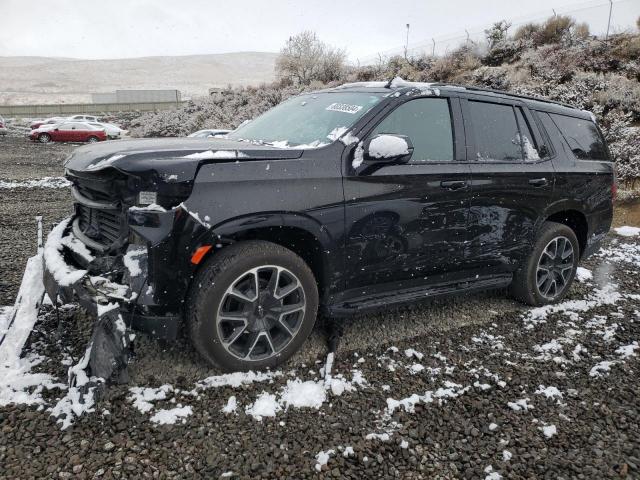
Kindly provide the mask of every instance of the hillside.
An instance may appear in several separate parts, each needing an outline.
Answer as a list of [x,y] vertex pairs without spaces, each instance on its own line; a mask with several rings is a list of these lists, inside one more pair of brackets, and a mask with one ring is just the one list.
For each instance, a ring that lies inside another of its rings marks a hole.
[[153,57],[106,60],[83,60],[64,58],[30,57],[0,57],[0,104],[89,102],[91,93],[112,91],[116,89],[136,89],[175,88],[181,90],[184,96],[195,96],[206,95],[209,87],[256,85],[274,80],[274,65],[277,54],[266,52],[239,52],[223,54]]

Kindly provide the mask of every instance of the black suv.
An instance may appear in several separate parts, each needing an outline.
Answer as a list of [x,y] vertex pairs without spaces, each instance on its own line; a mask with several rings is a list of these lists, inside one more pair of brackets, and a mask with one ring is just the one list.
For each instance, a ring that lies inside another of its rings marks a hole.
[[319,311],[331,318],[445,295],[508,287],[514,296],[529,305],[542,305],[562,299],[573,281],[579,260],[594,252],[610,227],[615,183],[614,168],[602,136],[591,114],[559,103],[462,86],[394,81],[352,84],[293,97],[221,139],[147,139],[104,143],[78,148],[66,161],[66,176],[73,184],[75,214],[53,230],[45,249],[45,284],[50,296],[79,301],[98,315],[107,308],[103,304],[117,300],[128,326],[171,340],[185,328],[197,350],[211,363],[228,370],[257,369],[278,365],[292,355],[310,334]]

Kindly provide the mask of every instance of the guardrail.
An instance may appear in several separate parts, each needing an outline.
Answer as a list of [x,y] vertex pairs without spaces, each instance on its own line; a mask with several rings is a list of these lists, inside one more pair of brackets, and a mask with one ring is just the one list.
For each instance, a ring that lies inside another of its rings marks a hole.
[[72,104],[23,105],[0,105],[0,115],[7,117],[31,117],[54,116],[63,116],[75,114],[91,114],[102,115],[110,113],[138,111],[151,111],[175,109],[187,103],[186,101],[182,101],[174,102],[148,102],[126,103]]

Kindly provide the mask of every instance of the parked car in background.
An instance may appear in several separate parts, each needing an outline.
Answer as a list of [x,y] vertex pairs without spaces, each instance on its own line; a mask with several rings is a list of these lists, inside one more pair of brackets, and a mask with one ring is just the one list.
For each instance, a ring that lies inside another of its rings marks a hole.
[[203,129],[205,130],[200,130],[188,135],[188,137],[195,138],[221,137],[231,132],[231,130],[221,129]]
[[76,115],[68,117],[67,120],[83,122],[99,122],[99,118],[96,116],[86,115],[82,115],[78,114],[80,115]]
[[43,120],[39,120],[31,122],[30,127],[32,130],[40,127],[44,125],[50,125],[57,124],[67,119],[64,117],[51,117]]
[[47,143],[51,141],[68,142],[87,142],[92,143],[107,140],[107,135],[104,129],[93,126],[87,123],[66,121],[58,124],[48,125],[44,125],[36,129],[32,130],[29,136],[31,140],[43,143]]
[[90,125],[95,127],[104,129],[109,139],[117,139],[122,137],[126,132],[126,131],[122,129],[117,125],[109,123],[99,122],[86,122]]
[[0,118],[0,135],[4,135],[3,136],[7,134],[7,130],[6,126],[5,121],[1,115]]

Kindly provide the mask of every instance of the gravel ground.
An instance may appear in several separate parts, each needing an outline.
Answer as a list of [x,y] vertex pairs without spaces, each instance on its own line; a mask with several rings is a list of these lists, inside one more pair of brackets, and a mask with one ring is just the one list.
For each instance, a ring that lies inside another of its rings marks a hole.
[[[229,385],[228,378],[206,365],[185,341],[169,345],[138,335],[130,384],[111,388],[93,412],[83,414],[65,431],[48,410],[66,393],[59,389],[43,390],[44,406],[8,405],[0,408],[0,478],[490,478],[640,478],[640,350],[633,347],[640,337],[640,239],[611,236],[603,253],[583,263],[594,278],[574,285],[568,300],[554,309],[530,310],[496,292],[350,319],[331,373],[341,380],[325,391],[321,373],[326,357],[323,335],[317,330],[293,360],[267,378],[241,385]],[[70,203],[67,189],[0,189],[3,205],[0,221],[0,305],[12,304],[27,257],[35,251],[33,215],[43,214],[47,224],[66,216]],[[35,369],[65,380],[68,363],[82,356],[91,328],[90,321],[76,306],[65,306],[58,314],[46,308],[29,339],[24,353],[43,357]],[[17,181],[62,175],[60,162],[72,147],[64,145],[33,145],[22,139],[0,139],[0,181]],[[300,407],[287,393],[302,382],[319,400],[314,407]],[[173,426],[155,423],[164,411],[178,408],[186,415]],[[143,406],[133,401],[136,387],[145,387],[158,398]],[[280,408],[273,417],[255,418],[258,406],[269,400]],[[236,411],[222,412],[232,396],[237,404]]]

